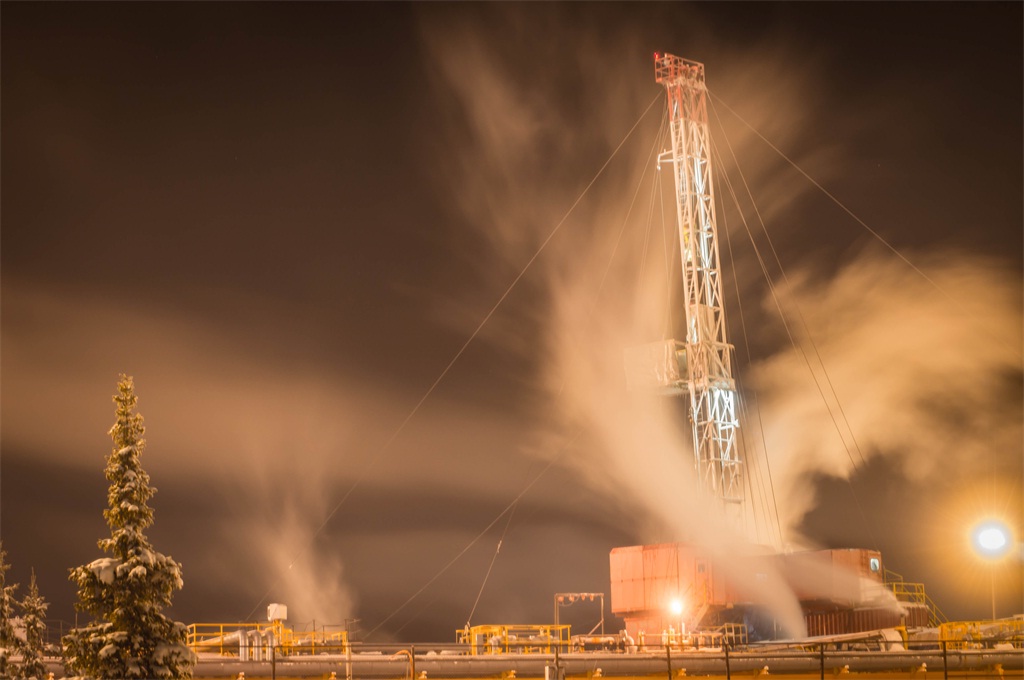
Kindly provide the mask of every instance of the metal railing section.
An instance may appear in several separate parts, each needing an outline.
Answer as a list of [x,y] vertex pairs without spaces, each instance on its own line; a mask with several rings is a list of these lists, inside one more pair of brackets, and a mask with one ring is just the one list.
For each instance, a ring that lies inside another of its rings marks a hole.
[[534,625],[525,624],[521,625],[479,625],[456,630],[457,643],[468,645],[471,655],[486,654],[534,653],[551,654],[569,651],[571,642],[571,630],[569,625],[556,625],[546,624]]
[[973,649],[990,648],[998,644],[1008,645],[1018,649],[1024,648],[1024,619],[1013,618],[988,621],[945,622],[939,626],[939,638],[945,641],[949,649]]
[[314,654],[319,652],[345,653],[349,644],[347,631],[330,632],[320,631],[295,631],[287,627],[280,620],[266,623],[196,623],[186,626],[186,644],[194,652],[259,660],[263,655],[268,657],[274,653],[285,655]]
[[902,575],[888,569],[884,569],[884,580],[886,588],[890,590],[898,601],[918,604],[926,607],[929,615],[929,626],[937,627],[948,622],[948,618],[944,615],[937,605],[925,592],[924,583],[906,582]]

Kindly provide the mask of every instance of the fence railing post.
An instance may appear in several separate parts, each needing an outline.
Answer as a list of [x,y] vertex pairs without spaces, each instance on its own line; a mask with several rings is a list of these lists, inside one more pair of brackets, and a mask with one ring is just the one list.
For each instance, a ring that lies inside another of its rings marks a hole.
[[666,652],[667,668],[668,676],[668,680],[672,680],[672,673],[671,652],[671,648],[667,643],[665,647]]
[[944,680],[948,680],[947,646],[947,640],[943,639],[939,642],[941,643],[943,662],[943,674]]

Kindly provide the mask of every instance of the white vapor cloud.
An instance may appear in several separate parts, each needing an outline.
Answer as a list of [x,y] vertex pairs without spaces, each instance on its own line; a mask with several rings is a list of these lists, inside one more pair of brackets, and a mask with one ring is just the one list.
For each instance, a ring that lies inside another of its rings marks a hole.
[[[492,250],[479,259],[482,281],[500,291],[545,244],[520,286],[530,291],[535,304],[518,308],[514,293],[485,331],[487,341],[535,360],[535,380],[549,400],[548,425],[565,440],[584,432],[565,457],[566,464],[634,520],[642,540],[687,540],[703,545],[721,559],[745,539],[711,510],[694,477],[686,414],[663,401],[625,392],[621,355],[625,348],[667,336],[676,265],[672,229],[674,206],[651,198],[650,119],[553,238],[546,240],[585,184],[579,168],[599,168],[657,89],[634,57],[650,51],[628,32],[557,55],[559,69],[525,69],[520,61],[556,59],[535,29],[522,35],[529,56],[515,60],[489,44],[486,36],[457,25],[427,29],[424,40],[437,68],[439,86],[459,106],[458,162],[444,170],[463,216]],[[922,253],[913,256],[951,300],[893,255],[863,254],[827,276],[814,278],[797,264],[789,273],[790,286],[781,292],[788,309],[800,308],[864,457],[897,456],[909,478],[924,478],[938,469],[936,460],[964,461],[1020,442],[1019,402],[1001,403],[1006,380],[1020,382],[1020,295],[1011,275],[993,263],[965,256]],[[807,543],[798,533],[799,523],[813,507],[816,475],[849,476],[855,471],[798,353],[785,348],[755,362],[745,382],[758,394],[783,533],[790,544]],[[818,101],[812,87],[815,65],[794,66],[792,55],[758,46],[758,52],[715,65],[711,89],[742,108],[752,125],[786,148],[797,146]],[[759,203],[761,218],[771,221],[812,188],[801,178],[779,173],[780,165],[746,127],[719,111],[747,181],[769,198]],[[839,146],[815,145],[792,154],[820,182],[843,172],[844,152]],[[804,627],[795,597],[776,574],[761,594],[793,634]],[[736,251],[741,290],[748,295],[757,271],[753,258]],[[797,345],[810,353],[808,332],[794,323]],[[859,127],[884,118],[882,110],[856,116]],[[722,170],[736,169],[721,138]],[[664,211],[669,221],[667,233],[652,226]],[[646,168],[637,203],[626,210]],[[549,30],[574,30],[568,23],[555,21]],[[539,329],[540,343],[521,329]],[[568,87],[564,74],[580,74]],[[507,31],[521,30],[512,16]],[[526,70],[535,75],[526,83],[520,76]],[[852,130],[851,118],[836,123]],[[624,55],[617,66],[608,55]]]
[[914,257],[932,282],[890,254],[867,251],[823,281],[803,269],[790,275],[791,286],[780,293],[798,349],[789,347],[752,367],[750,383],[758,393],[767,450],[775,475],[776,493],[786,500],[780,508],[783,522],[792,532],[815,503],[813,479],[817,473],[847,479],[875,455],[895,460],[906,479],[919,482],[957,470],[1004,460],[1004,452],[1019,449],[1022,436],[1020,413],[1021,349],[1021,292],[1010,272],[997,262],[964,254],[930,253]]

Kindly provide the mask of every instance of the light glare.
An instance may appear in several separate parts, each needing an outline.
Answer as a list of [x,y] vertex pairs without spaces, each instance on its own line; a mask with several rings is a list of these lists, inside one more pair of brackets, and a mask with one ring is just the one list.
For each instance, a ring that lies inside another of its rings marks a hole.
[[1009,546],[1009,531],[1005,525],[997,521],[988,521],[977,526],[974,531],[974,545],[980,554],[990,557],[1000,557],[1006,552]]
[[978,542],[981,547],[990,551],[995,551],[1000,549],[1006,545],[1006,537],[1004,533],[995,528],[988,528],[981,531],[978,536]]

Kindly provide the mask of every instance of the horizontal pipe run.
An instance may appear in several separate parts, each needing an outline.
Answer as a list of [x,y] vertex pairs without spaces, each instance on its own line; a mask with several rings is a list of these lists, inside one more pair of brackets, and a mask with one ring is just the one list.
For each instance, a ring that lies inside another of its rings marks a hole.
[[[451,654],[417,654],[415,658],[417,675],[425,671],[428,678],[489,678],[515,671],[517,677],[543,677],[545,667],[555,662],[554,655],[519,654],[475,656]],[[602,676],[625,676],[664,675],[666,656],[658,654],[590,654],[560,654],[558,661],[567,676],[590,677],[600,667]],[[830,672],[848,667],[850,672],[908,671],[925,664],[932,673],[943,669],[943,654],[938,650],[925,652],[826,652],[824,656],[825,671]],[[768,667],[772,673],[811,674],[820,671],[822,662],[819,650],[804,652],[729,652],[729,662],[732,672],[750,673]],[[950,672],[981,671],[1000,665],[1006,672],[1024,671],[1024,650],[959,650],[947,652],[946,666]],[[341,678],[346,668],[345,655],[326,655],[278,657],[275,673],[281,677],[302,677],[327,676],[333,671]],[[352,677],[359,678],[406,678],[411,664],[406,655],[352,654]],[[670,661],[674,672],[685,668],[688,674],[725,674],[725,654],[717,650],[708,652],[674,653]],[[194,671],[194,678],[236,676],[240,672],[253,676],[267,673],[268,663],[243,662],[201,658]]]
[[[510,654],[480,655],[428,652],[414,655],[417,675],[425,671],[427,679],[507,677],[511,670],[520,678],[543,678],[546,667],[555,663],[554,654]],[[392,653],[354,653],[348,662],[344,654],[328,654],[276,656],[276,677],[328,677],[333,671],[339,678],[346,677],[347,663],[351,663],[351,677],[361,680],[379,678],[407,678],[412,659],[405,654]],[[601,676],[665,676],[666,655],[650,653],[624,654],[594,652],[558,654],[558,663],[567,677],[590,678],[601,668]],[[909,672],[925,663],[929,675],[942,673],[944,661],[941,649],[924,651],[863,652],[827,651],[824,655],[824,668],[829,673],[848,667],[851,673]],[[797,674],[818,677],[823,659],[819,649],[809,651],[729,652],[729,663],[732,673],[750,674],[767,666],[772,674]],[[1009,677],[1021,677],[1024,672],[1024,649],[1006,650],[948,650],[944,666],[952,673],[981,672],[1000,666]],[[272,675],[269,653],[263,661],[230,659],[219,655],[200,655],[193,674],[195,678],[237,678],[241,672],[252,678]],[[725,653],[717,649],[688,652],[673,652],[670,660],[674,674],[685,668],[688,675],[726,674]],[[63,666],[59,660],[48,660],[46,666],[57,677],[63,677]]]

